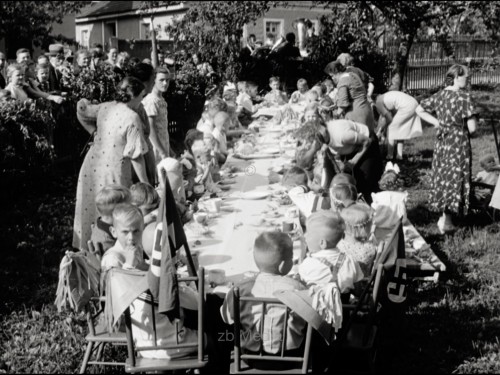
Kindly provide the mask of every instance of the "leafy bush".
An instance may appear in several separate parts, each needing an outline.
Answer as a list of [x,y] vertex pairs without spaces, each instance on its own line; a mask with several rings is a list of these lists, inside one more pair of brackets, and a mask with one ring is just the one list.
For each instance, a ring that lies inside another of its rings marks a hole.
[[42,166],[46,165],[52,161],[54,156],[53,147],[49,143],[48,139],[55,125],[55,122],[50,111],[50,107],[44,99],[37,101],[28,101],[23,103],[16,100],[7,101],[0,104],[0,164],[9,169],[14,168],[19,168],[23,169]]
[[66,90],[71,93],[71,99],[75,102],[83,98],[87,99],[95,103],[99,103],[114,100],[115,88],[121,77],[113,71],[113,67],[109,64],[100,64],[96,66],[95,70],[89,69],[83,69],[75,75],[74,69],[70,66],[63,76],[62,83]]

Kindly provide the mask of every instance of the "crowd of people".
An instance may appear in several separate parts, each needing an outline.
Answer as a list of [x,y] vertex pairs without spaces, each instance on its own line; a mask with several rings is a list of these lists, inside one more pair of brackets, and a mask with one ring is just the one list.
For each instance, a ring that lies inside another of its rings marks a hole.
[[[432,168],[430,208],[441,213],[438,226],[442,234],[453,229],[452,216],[468,214],[471,177],[471,155],[470,136],[476,128],[474,104],[465,89],[468,75],[467,67],[455,65],[447,72],[445,89],[419,103],[407,93],[392,91],[373,97],[373,81],[367,73],[353,66],[351,56],[345,53],[325,67],[325,80],[310,88],[306,79],[295,77],[296,90],[288,97],[286,78],[270,77],[268,93],[261,97],[258,84],[251,78],[226,84],[222,90],[209,93],[204,111],[196,127],[186,133],[183,153],[175,153],[169,139],[168,104],[163,97],[173,79],[164,58],[155,69],[148,59],[141,62],[112,47],[105,56],[100,45],[90,51],[77,51],[71,68],[61,45],[51,45],[47,54],[38,57],[37,64],[33,64],[28,49],[17,50],[17,62],[7,67],[7,79],[0,75],[0,97],[20,101],[42,98],[58,103],[64,101],[64,78],[102,64],[110,65],[117,78],[114,101],[96,104],[84,99],[77,103],[77,120],[94,139],[79,172],[74,223],[73,247],[87,250],[89,240],[97,247],[103,246],[102,268],[147,269],[152,249],[142,245],[150,243],[164,177],[169,180],[183,222],[191,220],[193,205],[203,194],[216,192],[221,168],[226,161],[236,140],[255,131],[252,123],[264,108],[278,108],[272,120],[279,127],[292,112],[299,117],[295,163],[284,174],[282,183],[299,212],[310,256],[300,264],[296,278],[287,277],[292,267],[292,242],[287,234],[275,232],[263,233],[254,242],[254,259],[260,271],[256,278],[239,285],[241,295],[272,297],[275,290],[319,289],[329,288],[328,298],[344,301],[357,292],[364,277],[370,274],[377,249],[372,234],[373,212],[370,206],[372,194],[378,191],[385,159],[402,159],[402,141],[422,135],[421,119],[438,128]],[[292,314],[285,350],[294,351],[302,345],[304,322]],[[278,49],[283,56],[299,59],[300,54],[291,35],[287,35],[286,43]],[[221,319],[228,324],[233,323],[232,293],[228,293],[221,309]],[[340,329],[338,313],[331,300],[324,300],[322,307],[331,323]],[[194,53],[193,61],[201,76],[215,75],[213,68]],[[271,337],[282,337],[281,316],[267,328]],[[241,311],[243,324],[249,324],[260,313],[249,309]],[[260,53],[255,40],[249,38],[246,55]],[[264,350],[272,354],[277,352],[275,341],[264,339]],[[248,353],[258,349],[250,334],[243,344]],[[165,323],[162,334],[171,338],[174,325]],[[389,153],[381,155],[380,140],[387,140]],[[197,336],[190,330],[180,341],[189,341]],[[158,355],[173,357],[183,353],[164,352]],[[5,55],[0,53],[0,69],[5,63]],[[133,310],[139,313],[146,309],[142,305]],[[270,54],[273,50],[272,41],[268,41]]]

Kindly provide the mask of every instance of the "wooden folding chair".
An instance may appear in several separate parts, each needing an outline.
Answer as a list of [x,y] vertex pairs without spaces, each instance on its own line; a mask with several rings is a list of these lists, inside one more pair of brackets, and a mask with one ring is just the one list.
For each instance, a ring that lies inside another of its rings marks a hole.
[[351,305],[347,304],[343,305],[344,312],[351,312],[346,318],[346,323],[339,334],[335,346],[339,352],[354,351],[360,354],[357,358],[364,357],[368,363],[368,372],[372,373],[375,372],[375,364],[377,352],[377,336],[379,332],[378,317],[381,308],[380,299],[383,289],[386,285],[384,282],[384,275],[387,270],[393,267],[397,259],[397,247],[399,242],[399,236],[403,234],[402,227],[402,219],[399,223],[392,231],[387,241],[379,246],[379,250],[375,259],[371,275],[356,305]]
[[[87,346],[80,370],[80,373],[85,373],[89,365],[110,366],[124,366],[126,362],[110,361],[103,361],[104,350],[106,345],[125,346],[127,342],[125,332],[110,332],[106,326],[103,319],[104,305],[104,297],[99,297],[93,297],[85,307],[85,312],[88,329],[88,333],[85,338],[87,342]],[[103,246],[99,243],[93,244],[92,241],[88,241],[88,251],[101,261],[103,253]]]
[[[239,287],[233,288],[234,318],[234,360],[231,365],[230,373],[234,374],[247,373],[263,373],[267,374],[271,373],[304,374],[311,373],[311,368],[309,359],[310,355],[312,332],[312,327],[307,324],[307,328],[303,352],[302,356],[287,356],[286,349],[288,323],[288,319],[291,310],[279,300],[275,298],[240,297]],[[263,312],[260,327],[260,345],[259,354],[242,354],[241,337],[244,327],[242,327],[240,313],[242,303],[260,304]],[[268,305],[280,305],[285,311],[285,315],[283,325],[283,336],[280,343],[279,355],[272,355],[264,353],[263,340],[265,336],[264,327],[266,316],[265,312]],[[267,366],[262,370],[250,367],[245,361],[256,361],[260,364],[270,364],[269,369]]]
[[[126,336],[128,351],[128,357],[126,361],[125,370],[128,373],[138,373],[177,370],[198,369],[205,367],[208,362],[208,358],[204,351],[205,347],[204,328],[204,308],[205,304],[204,287],[204,268],[200,268],[197,276],[179,277],[177,282],[195,282],[198,286],[198,296],[197,300],[198,314],[198,339],[196,343],[179,344],[171,345],[157,345],[156,339],[153,346],[141,347],[136,345],[134,341],[132,330],[132,322],[131,318],[130,307],[124,312],[126,331]],[[175,349],[186,349],[189,348],[197,348],[197,353],[182,358],[168,359],[145,358],[138,356],[138,353],[145,351]],[[153,322],[153,328],[156,338],[156,329],[155,322]]]
[[86,373],[88,365],[111,366],[124,366],[126,362],[110,361],[103,361],[103,355],[105,347],[108,344],[120,346],[125,346],[127,343],[125,332],[109,332],[102,318],[104,309],[103,308],[104,297],[93,297],[89,303],[85,307],[85,313],[89,332],[86,336],[87,346],[80,370],[80,374]]

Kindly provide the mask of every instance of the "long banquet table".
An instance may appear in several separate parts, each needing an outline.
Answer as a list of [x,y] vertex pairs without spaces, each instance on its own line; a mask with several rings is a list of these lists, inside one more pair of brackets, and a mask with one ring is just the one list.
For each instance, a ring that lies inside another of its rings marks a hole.
[[[257,136],[258,147],[262,150],[279,145],[280,153],[267,157],[258,152],[255,159],[245,160],[229,155],[226,166],[237,167],[241,172],[235,173],[234,182],[223,199],[221,212],[213,215],[205,227],[193,221],[184,225],[191,252],[197,254],[199,264],[209,270],[224,270],[227,282],[214,288],[210,292],[225,294],[231,285],[251,276],[258,271],[254,261],[252,252],[255,239],[262,232],[280,229],[287,210],[294,206],[281,206],[269,199],[245,199],[242,195],[251,192],[267,192],[271,195],[275,192],[282,190],[280,184],[269,184],[269,169],[278,169],[291,163],[295,153],[295,145],[286,142],[284,134],[270,124],[263,126],[261,122],[260,132]],[[412,277],[429,277],[435,281],[446,268],[411,223],[406,220],[404,227],[406,242],[407,266]],[[299,229],[299,233],[294,239],[294,259],[297,264],[305,245]],[[391,230],[375,229],[375,235],[378,241],[384,241]],[[417,250],[411,245],[420,242]],[[298,218],[293,219],[298,225]],[[200,207],[205,207],[202,201]]]

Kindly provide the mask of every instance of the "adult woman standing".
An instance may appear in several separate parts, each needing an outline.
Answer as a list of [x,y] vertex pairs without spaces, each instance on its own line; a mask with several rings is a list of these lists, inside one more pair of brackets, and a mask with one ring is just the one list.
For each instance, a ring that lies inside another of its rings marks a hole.
[[376,107],[379,115],[377,135],[379,137],[387,131],[386,135],[388,143],[387,159],[392,159],[393,157],[395,143],[397,143],[397,159],[403,159],[403,143],[395,141],[401,141],[422,136],[422,128],[420,118],[414,113],[419,103],[413,97],[405,93],[398,91],[390,91],[386,93],[378,96],[376,102]]
[[147,144],[142,131],[143,127],[139,115],[135,112],[142,101],[144,86],[139,80],[128,76],[117,85],[116,100],[98,105],[92,105],[85,99],[80,101],[77,106],[78,119],[89,133],[95,133],[94,142],[86,156],[81,168],[78,182],[74,225],[73,246],[77,248],[87,248],[87,242],[90,238],[91,230],[91,224],[96,220],[95,194],[108,184],[118,184],[129,188],[132,183],[132,166],[141,182],[149,182],[146,173],[143,155],[148,151]]
[[333,156],[330,151],[334,151],[344,163],[344,172],[351,172],[356,181],[356,186],[358,191],[363,194],[365,201],[370,204],[372,201],[371,193],[379,191],[378,184],[380,178],[383,172],[383,165],[377,137],[366,125],[349,120],[334,120],[327,122],[327,131],[323,133],[323,142],[328,145],[329,150],[326,151],[327,157],[332,158]]
[[[438,222],[438,227],[441,233],[449,232],[455,229],[452,222],[452,215],[466,215],[469,208],[469,200],[471,177],[471,155],[470,134],[475,132],[476,126],[476,120],[474,116],[474,107],[469,93],[463,90],[467,84],[468,70],[465,66],[456,64],[449,69],[446,76],[446,85],[445,89],[422,101],[416,110],[417,115],[423,120],[437,127],[437,140],[435,144],[432,166],[432,176],[430,202],[431,209],[443,213]],[[435,113],[436,117],[431,114]]]
[[371,106],[368,100],[366,88],[364,83],[360,77],[355,73],[346,71],[345,66],[339,60],[328,64],[325,68],[325,73],[329,74],[337,88],[336,102],[338,109],[338,114],[341,115],[345,114],[345,119],[366,125],[373,133],[375,126],[375,122]]

